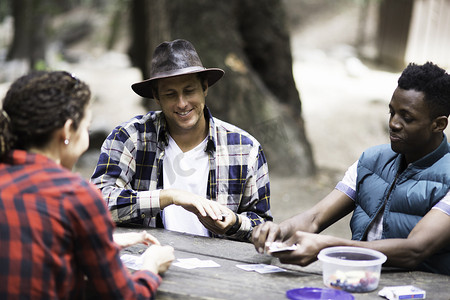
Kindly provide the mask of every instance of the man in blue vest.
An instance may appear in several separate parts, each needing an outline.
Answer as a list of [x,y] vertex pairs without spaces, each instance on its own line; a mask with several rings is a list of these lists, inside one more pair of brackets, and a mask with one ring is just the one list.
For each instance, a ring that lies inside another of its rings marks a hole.
[[[316,260],[320,250],[332,246],[354,246],[374,249],[384,253],[388,258],[386,265],[450,275],[450,148],[443,130],[447,127],[450,110],[450,75],[437,66],[429,62],[423,65],[409,64],[402,73],[389,105],[390,116],[389,120],[390,144],[377,146],[367,149],[348,170],[345,175],[332,192],[310,209],[278,224],[268,222],[257,227],[253,231],[252,240],[258,252],[265,252],[273,241],[282,242],[288,245],[297,244],[295,251],[271,253],[283,262],[305,266]],[[352,240],[317,234],[353,211],[350,224],[352,233]]]

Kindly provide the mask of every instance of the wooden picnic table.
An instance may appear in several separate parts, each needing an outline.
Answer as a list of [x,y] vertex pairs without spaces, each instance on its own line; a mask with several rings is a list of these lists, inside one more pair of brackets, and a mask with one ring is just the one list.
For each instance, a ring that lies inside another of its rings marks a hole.
[[[320,261],[305,267],[285,264],[281,264],[278,259],[265,254],[258,254],[252,244],[225,239],[201,237],[160,229],[147,229],[148,232],[158,238],[162,245],[171,245],[175,250],[175,258],[197,258],[201,260],[212,260],[220,265],[220,267],[208,268],[185,269],[172,265],[163,276],[163,281],[158,291],[157,299],[287,299],[286,292],[291,289],[306,287],[313,287],[326,288],[323,283],[321,265]],[[378,289],[369,293],[353,293],[354,299],[385,299],[377,295],[378,291],[385,286],[413,285],[426,291],[426,299],[443,300],[450,300],[450,276],[433,274],[424,272],[414,272],[395,269],[383,269],[381,275]],[[260,274],[256,272],[242,270],[235,266],[241,264],[269,264],[278,266],[286,270],[286,272]],[[136,245],[122,250],[122,254],[140,255],[147,247],[143,245]],[[142,228],[117,227],[116,232],[142,231]]]

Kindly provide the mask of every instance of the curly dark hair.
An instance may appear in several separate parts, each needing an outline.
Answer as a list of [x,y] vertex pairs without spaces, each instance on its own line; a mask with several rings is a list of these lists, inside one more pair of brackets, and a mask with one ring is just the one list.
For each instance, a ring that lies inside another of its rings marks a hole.
[[431,118],[433,119],[439,116],[444,116],[448,117],[450,113],[450,76],[445,70],[430,62],[428,62],[422,65],[411,63],[405,68],[398,80],[398,85],[401,89],[408,90],[412,89],[424,93],[424,99],[429,106]]
[[41,147],[48,143],[54,131],[63,127],[68,118],[73,121],[73,128],[76,130],[84,116],[84,111],[90,100],[91,94],[88,85],[73,76],[69,73],[64,71],[38,71],[18,78],[10,87],[3,101],[3,109],[0,113],[0,157],[4,157],[11,149],[20,149],[27,150],[31,147]]

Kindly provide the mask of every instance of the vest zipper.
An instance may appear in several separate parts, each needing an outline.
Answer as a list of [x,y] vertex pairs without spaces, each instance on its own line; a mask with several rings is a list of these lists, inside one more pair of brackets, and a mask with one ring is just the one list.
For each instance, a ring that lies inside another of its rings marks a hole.
[[384,202],[381,207],[380,207],[372,220],[366,228],[362,240],[365,241],[367,240],[368,231],[371,227],[373,223],[377,218],[380,213],[383,213],[384,215],[384,210],[391,193],[394,187],[399,176],[400,172],[397,172],[393,182],[392,183],[386,196]]

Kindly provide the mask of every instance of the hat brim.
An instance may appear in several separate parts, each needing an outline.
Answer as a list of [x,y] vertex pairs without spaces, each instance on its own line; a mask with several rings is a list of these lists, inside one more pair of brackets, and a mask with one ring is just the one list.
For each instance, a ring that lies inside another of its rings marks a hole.
[[169,75],[157,76],[151,78],[137,83],[132,84],[132,88],[135,93],[142,97],[147,98],[154,98],[152,87],[152,82],[156,80],[161,79],[178,76],[190,74],[201,73],[205,73],[208,81],[208,86],[212,86],[214,84],[223,77],[225,72],[221,69],[217,68],[207,68],[207,69],[192,71],[187,71],[179,70],[179,72],[176,72]]

